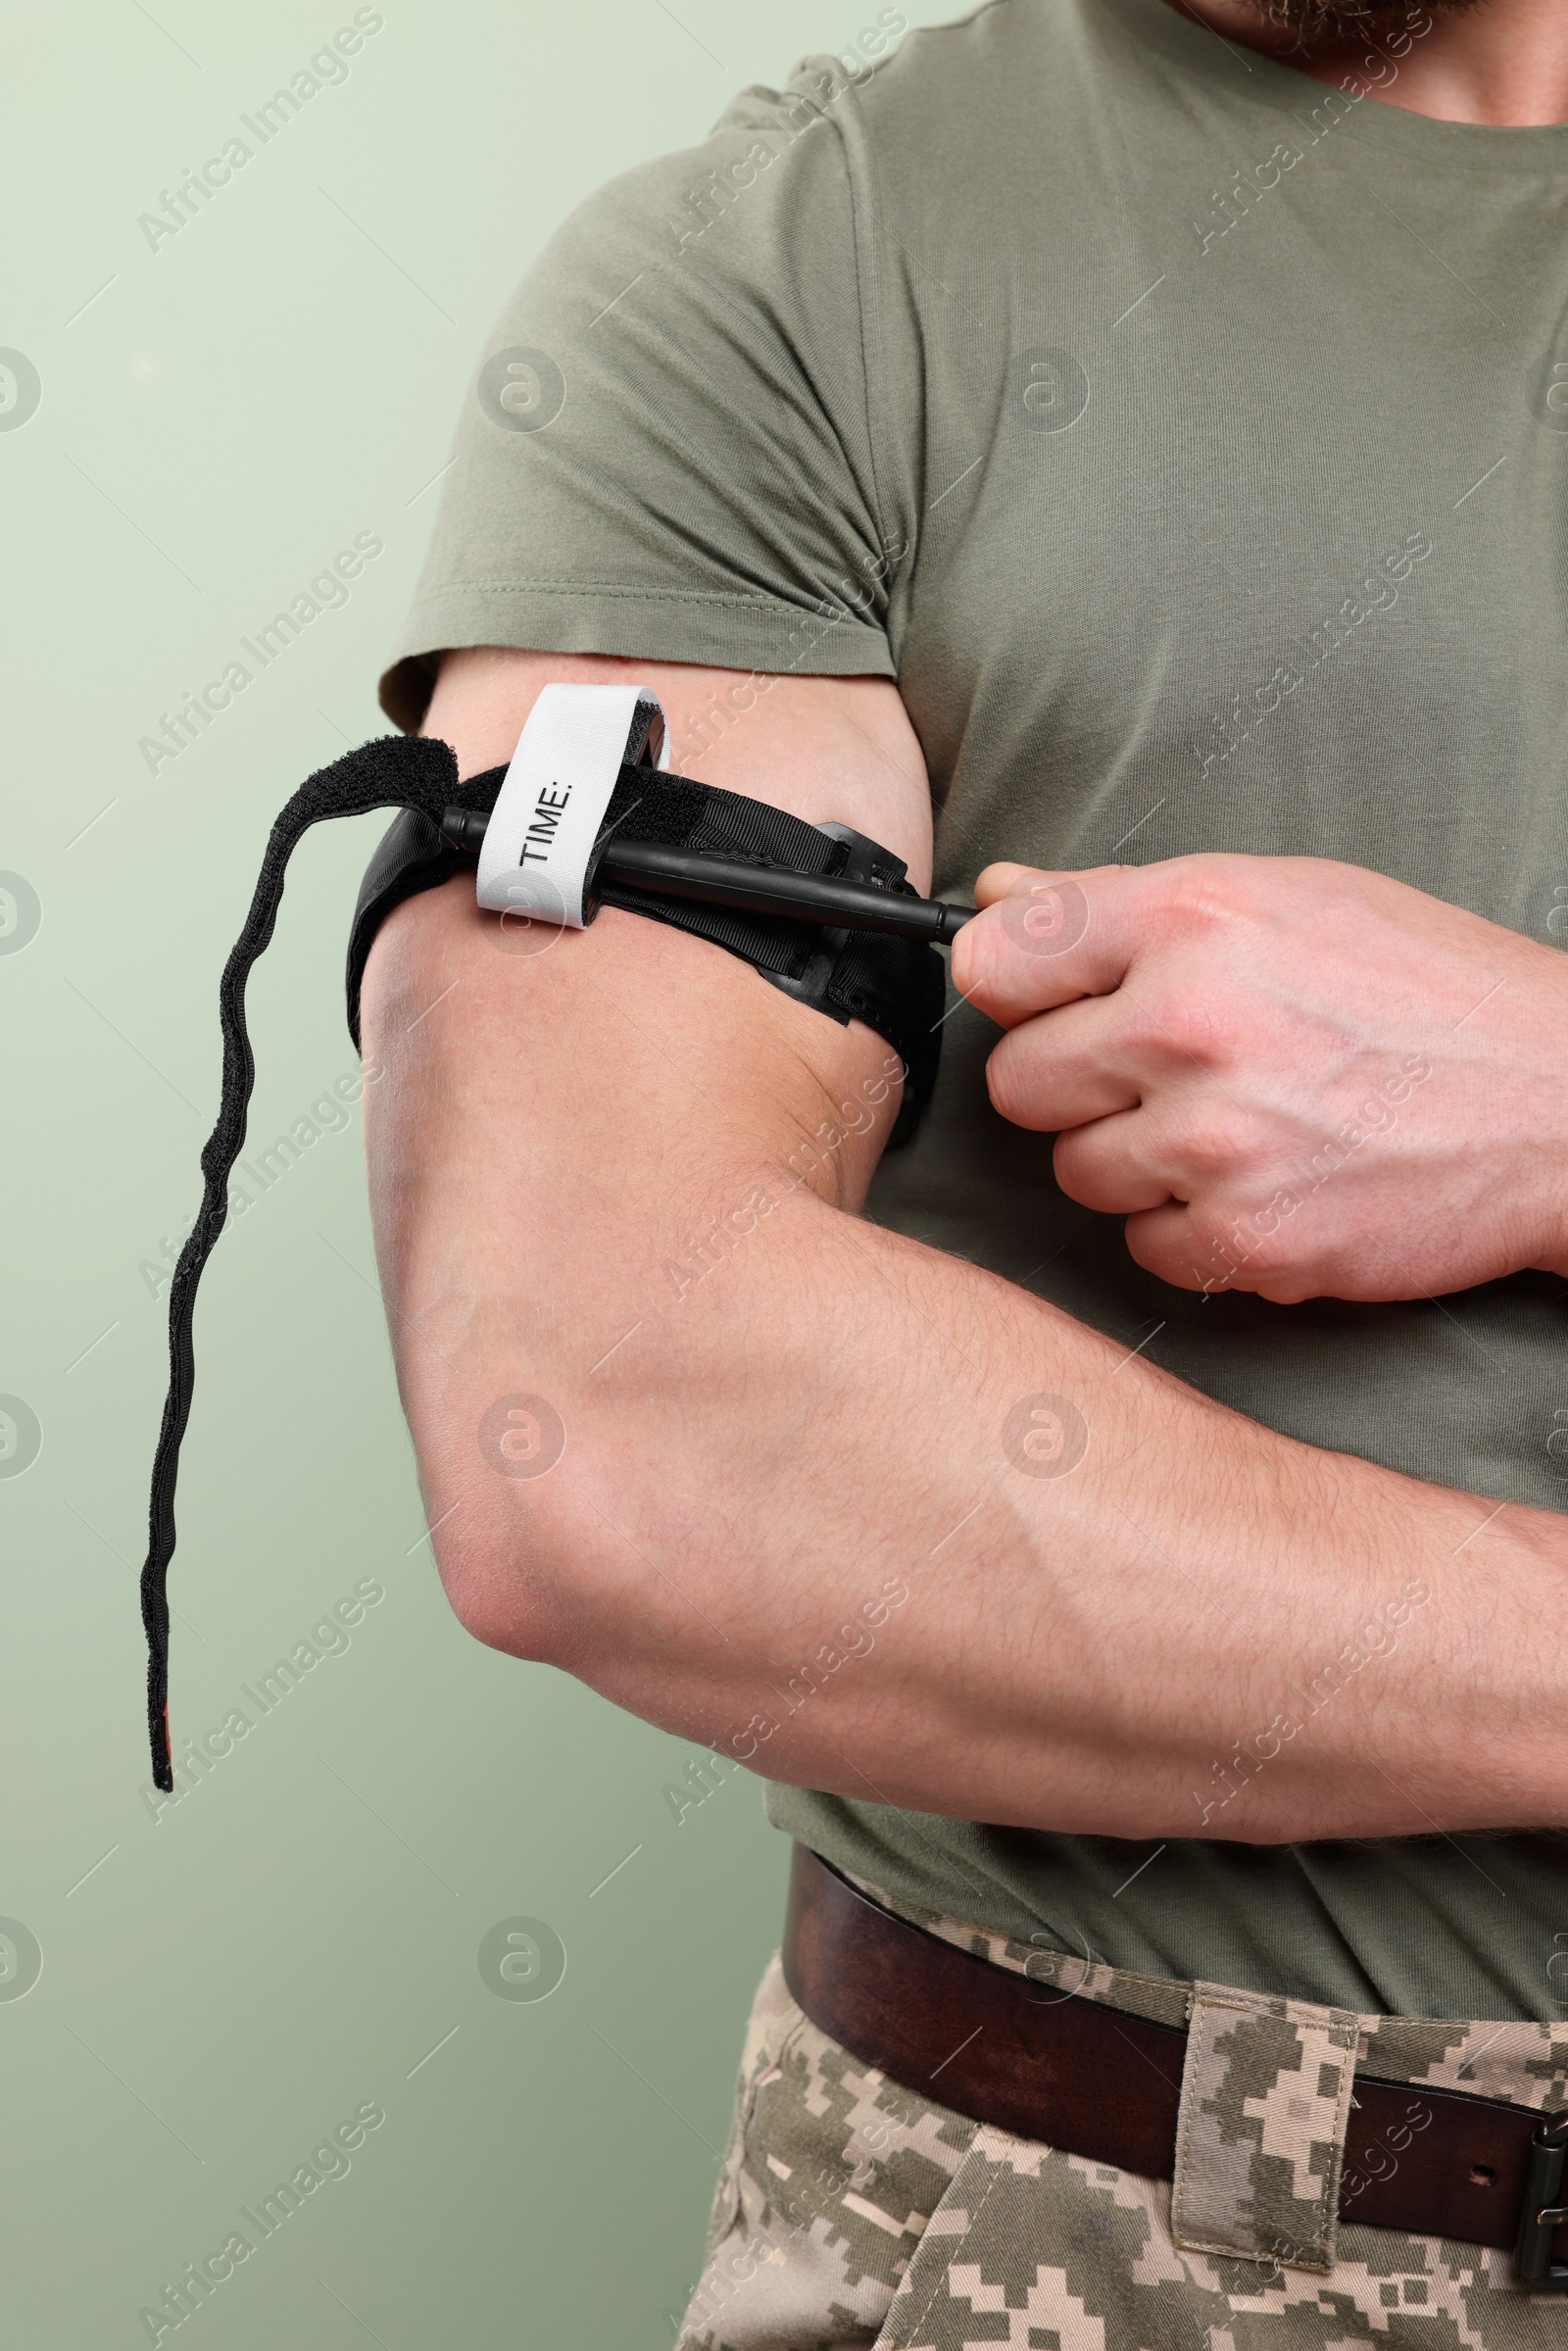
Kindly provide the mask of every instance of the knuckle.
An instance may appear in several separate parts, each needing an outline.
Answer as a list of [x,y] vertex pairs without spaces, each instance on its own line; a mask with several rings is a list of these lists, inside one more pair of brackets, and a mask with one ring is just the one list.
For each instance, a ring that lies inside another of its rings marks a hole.
[[994,1108],[1010,1123],[1045,1131],[1052,1124],[1043,1098],[1043,1087],[1026,1043],[1006,1037],[993,1051],[987,1062],[987,1090]]
[[1188,930],[1202,932],[1227,927],[1248,911],[1254,884],[1250,860],[1224,852],[1201,852],[1173,860],[1168,870],[1164,896],[1169,912]]
[[1193,987],[1156,989],[1128,1006],[1133,1045],[1138,1053],[1157,1068],[1180,1071],[1195,1064],[1205,1069],[1220,1069],[1233,1062],[1237,1044],[1237,1023],[1231,1006],[1219,996],[1201,994]]
[[1200,1181],[1213,1181],[1247,1163],[1250,1153],[1250,1133],[1246,1121],[1222,1110],[1211,1109],[1186,1127],[1181,1139],[1181,1157],[1188,1170]]

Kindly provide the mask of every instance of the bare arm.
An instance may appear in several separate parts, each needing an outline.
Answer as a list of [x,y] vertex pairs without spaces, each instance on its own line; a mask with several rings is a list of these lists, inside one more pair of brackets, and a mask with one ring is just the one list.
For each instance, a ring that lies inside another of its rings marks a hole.
[[[857,1217],[895,1104],[881,1040],[798,1007],[716,948],[614,910],[536,954],[511,952],[462,880],[405,905],[382,929],[365,981],[366,1041],[389,1072],[368,1106],[372,1203],[401,1381],[443,1578],[459,1617],[483,1641],[567,1669],[622,1706],[789,1782],[992,1822],[1136,1837],[1201,1833],[1216,1761],[1242,1745],[1247,1792],[1209,1831],[1259,1842],[1568,1819],[1562,1651],[1568,1541],[1553,1514],[1505,1509],[1281,1438],[1205,1398],[1012,1286]],[[488,652],[448,659],[429,719],[470,772],[508,755],[537,686],[550,676],[647,676],[674,714],[677,766],[884,839],[925,879],[927,798],[917,748],[894,689],[878,681],[780,680],[701,766],[683,746],[683,719],[726,673]]]

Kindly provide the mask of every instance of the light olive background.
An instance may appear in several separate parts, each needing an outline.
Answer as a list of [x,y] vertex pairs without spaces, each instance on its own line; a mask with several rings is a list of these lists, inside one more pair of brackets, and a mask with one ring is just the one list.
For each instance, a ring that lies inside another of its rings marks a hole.
[[[213,0],[5,8],[0,342],[37,368],[39,408],[0,433],[0,580],[7,653],[0,865],[37,893],[42,925],[29,941],[0,894],[5,1175],[0,1387],[38,1415],[42,1451],[22,1474],[0,1474],[5,1815],[0,1912],[38,1938],[43,1973],[23,1998],[0,1942],[0,2081],[6,2147],[0,2337],[11,2351],[146,2343],[139,2315],[368,2099],[386,2122],[186,2323],[211,2350],[664,2345],[696,2273],[747,2003],[778,1931],[786,1854],[744,1772],[678,1820],[665,1793],[693,1753],[558,1675],[482,1649],[450,1617],[432,1569],[373,1277],[357,1123],[321,1136],[222,1238],[200,1299],[197,1393],[180,1488],[172,1708],[176,1737],[205,1733],[363,1577],[386,1597],[174,1810],[149,1813],[136,1575],[166,1369],[160,1258],[193,1210],[220,1070],[214,995],[273,811],[304,774],[382,727],[372,682],[412,593],[458,408],[494,316],[527,260],[576,198],[642,156],[699,139],[731,93],[872,24],[872,0],[584,0],[572,9],[388,0],[344,81],[321,91],[177,234],[151,248],[137,220],[354,16],[324,0],[222,9]],[[344,1022],[340,962],[357,881],[382,819],[317,832],[297,857],[274,946],[252,988],[256,1138],[268,1143],[356,1066]],[[151,774],[140,743],[362,531],[385,551],[195,742]],[[554,1928],[568,1963],[549,1999],[502,2000],[480,1979],[481,1938],[519,1914]]]

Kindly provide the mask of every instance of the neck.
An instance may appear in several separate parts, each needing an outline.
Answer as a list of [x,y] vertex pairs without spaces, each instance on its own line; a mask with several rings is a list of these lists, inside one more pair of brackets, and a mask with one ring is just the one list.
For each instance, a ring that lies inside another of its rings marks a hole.
[[1441,120],[1512,128],[1568,122],[1568,11],[1559,0],[1474,0],[1450,14],[1435,15],[1416,0],[1406,9],[1380,9],[1367,31],[1328,33],[1304,47],[1297,34],[1266,23],[1259,0],[1169,0],[1182,13],[1232,42],[1255,50],[1335,87],[1353,86],[1389,104]]

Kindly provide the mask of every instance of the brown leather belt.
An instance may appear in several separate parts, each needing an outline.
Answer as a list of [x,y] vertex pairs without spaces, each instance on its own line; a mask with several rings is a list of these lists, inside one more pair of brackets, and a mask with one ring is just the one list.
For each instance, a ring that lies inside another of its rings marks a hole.
[[[881,1909],[808,1849],[796,1844],[783,1954],[786,1983],[807,2017],[854,2055],[922,2096],[1016,2135],[1152,2179],[1172,2180],[1187,2033],[1101,2003],[1045,1992],[1030,1980],[944,1941]],[[1517,2277],[1535,2291],[1568,2291],[1568,2231],[1563,2190],[1568,2152],[1568,2119],[1448,2089],[1356,2075],[1338,2209],[1342,2219],[1515,2251]]]

